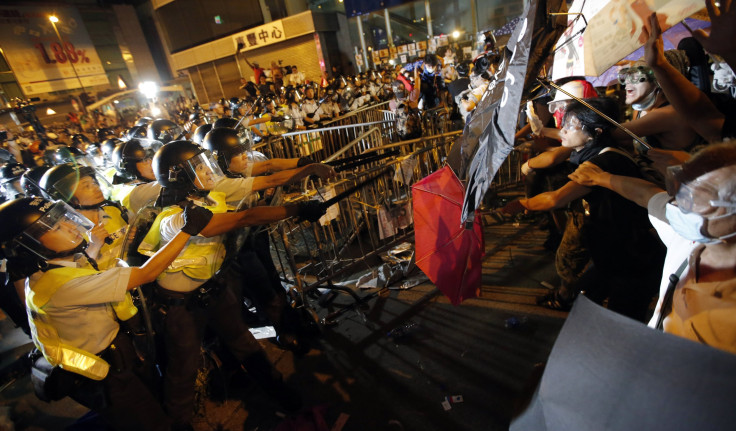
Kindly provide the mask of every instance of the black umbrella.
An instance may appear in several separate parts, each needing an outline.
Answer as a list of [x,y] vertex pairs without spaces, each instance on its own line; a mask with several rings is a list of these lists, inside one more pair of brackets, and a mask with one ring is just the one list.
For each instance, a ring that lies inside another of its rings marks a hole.
[[[504,50],[504,59],[487,90],[471,117],[461,137],[455,144],[451,152],[449,163],[462,179],[468,179],[467,191],[463,205],[462,222],[466,221],[476,210],[496,173],[512,149],[522,93],[530,89],[551,49],[566,27],[566,3],[561,0],[532,0],[526,4],[522,19],[515,29],[509,43]],[[563,15],[550,15],[546,12],[563,13]]]
[[710,430],[732,430],[736,421],[734,402],[736,387],[736,355],[679,337],[654,330],[641,323],[605,309],[582,296],[577,299],[554,345],[539,386],[529,407],[511,423],[510,431],[549,431]]

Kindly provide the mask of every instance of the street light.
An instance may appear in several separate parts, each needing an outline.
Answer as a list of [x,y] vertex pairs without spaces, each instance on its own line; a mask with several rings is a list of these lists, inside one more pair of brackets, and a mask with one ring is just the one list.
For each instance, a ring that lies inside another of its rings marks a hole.
[[[64,48],[64,43],[62,38],[56,26],[59,21],[58,17],[54,15],[49,15],[49,19],[60,43],[62,51]],[[86,91],[79,76],[73,63],[69,57],[69,62],[71,66],[81,88],[82,92],[86,92]]]

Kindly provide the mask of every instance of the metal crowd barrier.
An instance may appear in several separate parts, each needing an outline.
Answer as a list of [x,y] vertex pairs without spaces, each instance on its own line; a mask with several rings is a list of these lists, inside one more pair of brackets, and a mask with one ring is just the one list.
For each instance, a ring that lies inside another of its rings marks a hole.
[[[394,143],[374,144],[381,139],[380,131],[375,127],[323,161],[332,162],[368,154],[383,155],[390,151],[399,151],[389,158],[373,162],[351,172],[342,172],[339,180],[326,184],[313,184],[310,190],[291,200],[319,197],[325,200],[370,178],[375,178],[374,182],[365,185],[349,197],[332,206],[320,222],[307,225],[288,220],[279,223],[271,229],[273,249],[282,279],[295,286],[298,294],[305,295],[319,288],[337,289],[349,293],[358,303],[362,300],[353,290],[339,284],[360,270],[377,268],[382,262],[380,256],[403,242],[413,242],[413,223],[411,185],[415,182],[444,166],[447,156],[454,141],[463,132],[455,131]],[[520,184],[520,168],[522,157],[515,150],[502,166],[490,189],[497,190]]]

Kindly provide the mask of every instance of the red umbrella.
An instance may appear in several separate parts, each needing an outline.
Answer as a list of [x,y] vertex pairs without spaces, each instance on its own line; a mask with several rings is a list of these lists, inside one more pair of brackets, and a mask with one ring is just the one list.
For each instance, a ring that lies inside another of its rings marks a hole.
[[466,229],[461,221],[462,207],[465,193],[462,185],[452,170],[447,166],[413,184],[413,208],[415,232],[416,264],[456,306],[466,298],[477,297],[481,284],[481,259],[484,253],[484,244],[480,216],[475,218],[471,229]]

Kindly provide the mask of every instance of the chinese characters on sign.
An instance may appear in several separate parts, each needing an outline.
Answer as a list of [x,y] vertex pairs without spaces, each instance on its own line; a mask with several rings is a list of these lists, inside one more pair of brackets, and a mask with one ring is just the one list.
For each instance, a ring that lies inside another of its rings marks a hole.
[[240,52],[256,49],[286,40],[282,20],[274,21],[264,25],[246,30],[233,35],[233,40],[236,47],[242,43]]

